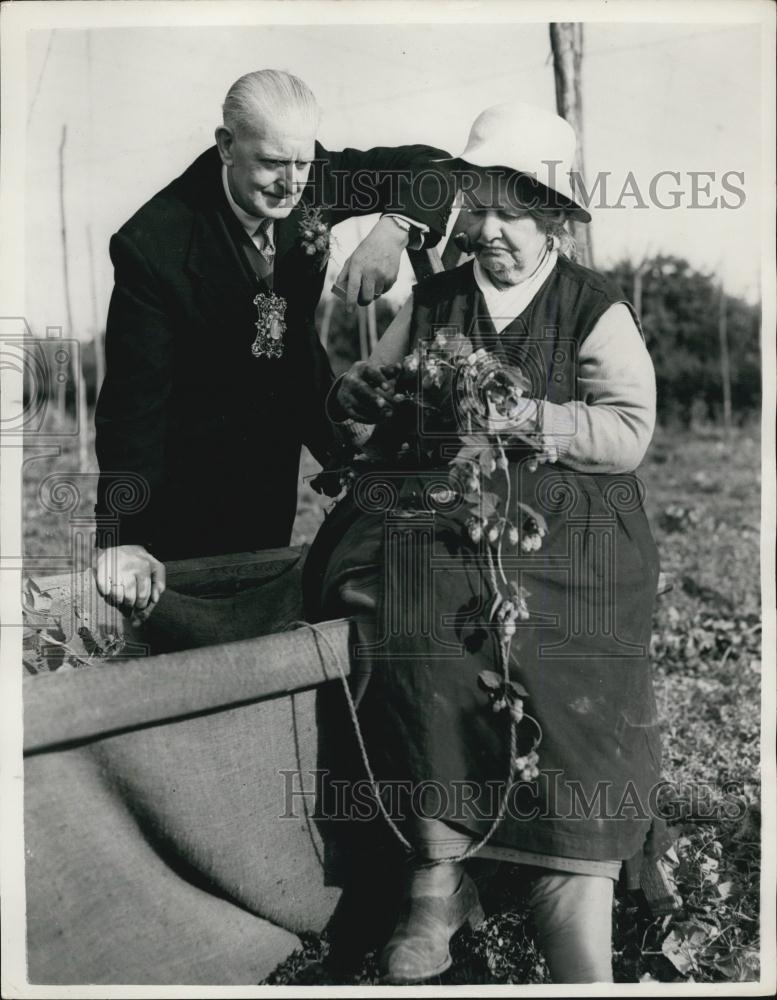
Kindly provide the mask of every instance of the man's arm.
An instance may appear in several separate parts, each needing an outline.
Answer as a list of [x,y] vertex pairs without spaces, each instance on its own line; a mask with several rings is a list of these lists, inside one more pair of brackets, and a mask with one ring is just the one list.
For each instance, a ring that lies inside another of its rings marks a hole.
[[365,151],[348,148],[338,153],[327,153],[317,146],[317,155],[321,156],[321,196],[324,204],[330,207],[334,224],[350,217],[382,212],[383,216],[346,262],[337,279],[337,285],[344,290],[347,308],[352,311],[356,303],[366,305],[388,290],[396,280],[403,250],[410,246],[414,249],[434,246],[445,232],[453,194],[452,178],[434,161],[447,155],[444,150],[419,145],[396,147],[377,147]]
[[[172,333],[161,300],[159,289],[145,258],[126,235],[119,233],[111,239],[110,251],[115,270],[115,285],[110,304],[106,332],[106,375],[96,407],[96,450],[100,471],[96,503],[98,549],[95,570],[99,591],[128,613],[143,611],[164,588],[163,567],[147,551],[154,537],[155,502],[163,480],[167,405],[172,379]],[[131,506],[121,502],[122,482],[135,484],[138,502]]]
[[366,150],[347,148],[338,152],[326,152],[319,147],[317,151],[325,165],[322,178],[324,203],[332,207],[333,225],[350,217],[380,212],[394,214],[415,222],[428,229],[424,236],[424,249],[435,246],[445,232],[453,194],[452,182],[448,173],[435,161],[450,156],[446,151],[422,144],[396,147],[376,147]]

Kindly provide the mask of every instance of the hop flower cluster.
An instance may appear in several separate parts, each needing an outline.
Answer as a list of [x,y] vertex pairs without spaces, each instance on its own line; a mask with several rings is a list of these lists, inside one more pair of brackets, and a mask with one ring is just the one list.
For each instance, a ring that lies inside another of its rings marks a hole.
[[535,517],[529,516],[524,520],[522,536],[520,543],[522,551],[527,552],[538,551],[541,547],[543,538],[546,534],[546,528],[538,523]]
[[523,703],[522,699],[518,698],[510,699],[504,695],[496,698],[492,702],[492,710],[495,714],[509,708],[510,716],[515,724],[519,724],[522,720],[524,716]]
[[489,359],[488,353],[483,347],[468,354],[460,363],[464,364],[473,375],[480,369],[482,369]]
[[[475,514],[467,520],[466,528],[470,541],[477,545],[484,537],[492,547],[497,547],[505,536],[513,547],[519,547],[526,553],[537,551],[541,548],[543,539],[547,533],[547,529],[532,517],[525,519],[521,530],[505,517],[497,516],[486,518]],[[474,474],[465,479],[464,485],[469,494],[477,495],[481,489],[479,477]]]
[[514,589],[515,600],[506,599],[501,602],[496,615],[498,624],[502,626],[500,630],[503,638],[508,639],[515,635],[516,621],[525,621],[529,619],[530,615],[525,599],[524,594]]
[[424,360],[422,384],[423,388],[428,389],[432,387],[439,388],[442,386],[445,375],[445,362],[432,355],[428,355]]
[[522,375],[501,369],[497,369],[489,372],[483,383],[483,390],[488,400],[498,415],[517,422],[521,413],[520,406],[526,386]]
[[307,256],[320,256],[324,262],[328,259],[330,248],[330,229],[322,219],[322,209],[318,207],[304,206],[299,227],[302,247]]
[[536,779],[539,775],[538,762],[539,764],[539,757],[535,750],[531,750],[529,753],[523,756],[519,756],[514,759],[514,765],[522,781],[527,781]]

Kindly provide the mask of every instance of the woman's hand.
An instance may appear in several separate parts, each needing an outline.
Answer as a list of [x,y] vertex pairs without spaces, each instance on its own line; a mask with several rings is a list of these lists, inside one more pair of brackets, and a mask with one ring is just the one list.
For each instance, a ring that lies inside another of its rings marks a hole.
[[518,403],[508,415],[501,413],[493,400],[489,397],[487,401],[488,411],[485,421],[485,429],[491,433],[505,434],[518,433],[537,430],[538,403],[532,398],[521,398]]
[[555,442],[543,434],[540,426],[541,418],[538,401],[527,397],[520,400],[509,416],[501,414],[491,399],[488,400],[488,415],[485,422],[487,432],[508,436],[512,435],[530,444],[534,450],[532,460],[534,464],[555,463],[558,459],[558,448]]
[[402,367],[398,364],[375,365],[366,360],[355,363],[343,377],[338,390],[336,402],[350,417],[363,422],[374,423],[392,416],[396,379]]

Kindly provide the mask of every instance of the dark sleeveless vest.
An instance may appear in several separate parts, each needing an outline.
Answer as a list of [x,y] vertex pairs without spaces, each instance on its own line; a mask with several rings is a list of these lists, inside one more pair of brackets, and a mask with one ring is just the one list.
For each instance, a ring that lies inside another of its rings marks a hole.
[[632,307],[606,277],[559,256],[555,267],[526,309],[500,335],[496,333],[475,280],[471,261],[451,271],[438,273],[415,287],[411,336],[413,344],[419,337],[432,336],[437,328],[454,326],[471,338],[475,347],[483,347],[520,366],[532,381],[532,395],[558,404],[575,399],[575,367],[577,351],[605,311],[617,301],[626,304],[639,324]]
[[[637,476],[579,473],[559,463],[529,467],[525,448],[508,449],[510,493],[493,478],[487,487],[497,493],[502,512],[520,501],[544,516],[549,529],[540,552],[505,551],[504,574],[528,592],[529,621],[519,623],[511,648],[510,676],[528,692],[524,709],[541,727],[539,780],[512,786],[507,813],[491,842],[534,852],[600,860],[628,859],[641,851],[656,817],[655,791],[660,778],[660,742],[648,656],[659,561],[642,505],[642,490]],[[416,499],[429,497],[431,484],[446,480],[447,460],[437,467],[397,473],[393,484],[403,516],[358,504],[370,493],[360,489],[333,514],[330,531],[340,522],[341,540],[330,556],[335,565],[382,565],[383,576],[372,677],[359,712],[375,775],[429,789],[424,811],[480,838],[490,827],[508,771],[508,722],[491,711],[478,677],[484,670],[500,671],[498,640],[487,620],[491,594],[483,551],[464,542],[467,511],[432,510]],[[475,349],[483,347],[520,366],[532,381],[532,396],[561,404],[576,399],[577,352],[603,313],[622,297],[596,273],[561,258],[528,308],[497,336],[469,264],[424,281],[413,291],[412,341],[433,337],[440,328],[453,326],[470,338]],[[537,729],[528,723],[519,730],[519,753],[527,753]],[[417,518],[405,515],[416,504]]]

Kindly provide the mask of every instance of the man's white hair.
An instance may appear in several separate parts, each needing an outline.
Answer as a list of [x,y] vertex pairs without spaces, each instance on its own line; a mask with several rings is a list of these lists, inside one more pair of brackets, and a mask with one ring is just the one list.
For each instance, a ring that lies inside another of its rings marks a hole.
[[301,79],[285,71],[266,69],[246,74],[233,83],[226,96],[223,106],[223,123],[235,134],[256,129],[263,123],[279,123],[292,117],[305,128],[309,126],[312,134],[317,131],[321,116],[321,111],[312,91]]

